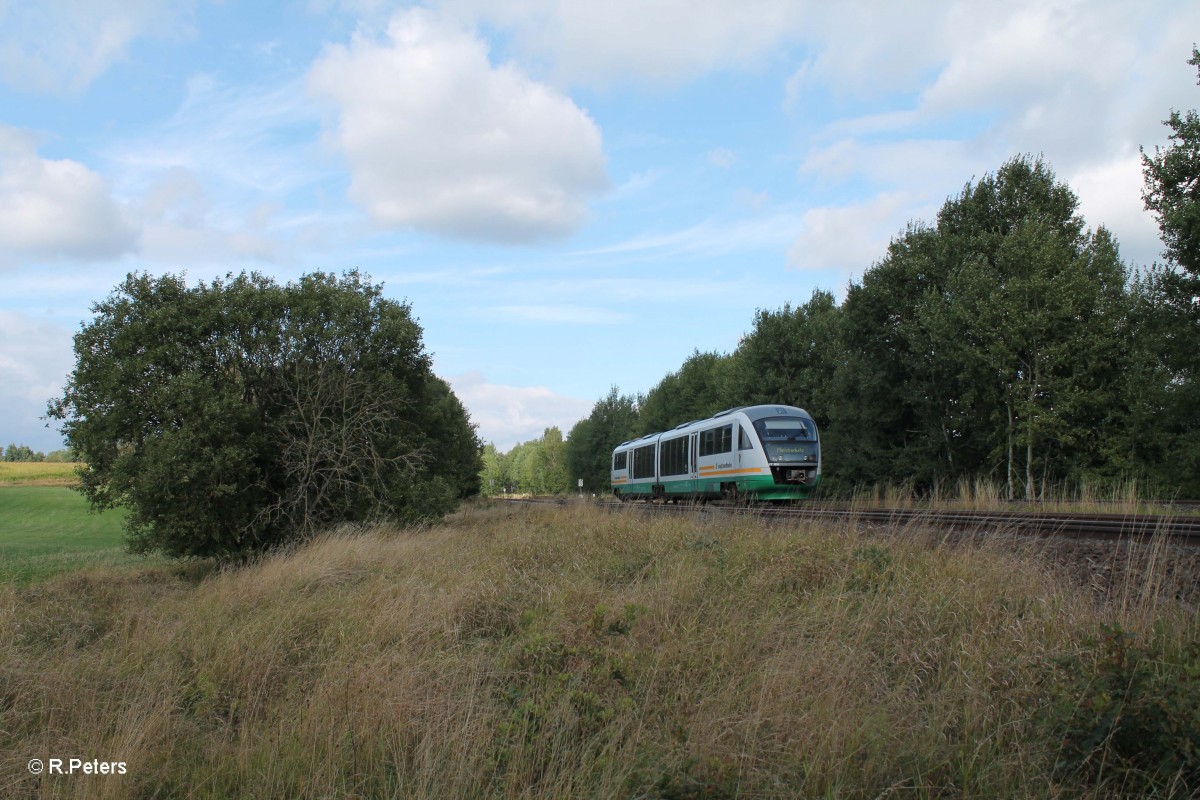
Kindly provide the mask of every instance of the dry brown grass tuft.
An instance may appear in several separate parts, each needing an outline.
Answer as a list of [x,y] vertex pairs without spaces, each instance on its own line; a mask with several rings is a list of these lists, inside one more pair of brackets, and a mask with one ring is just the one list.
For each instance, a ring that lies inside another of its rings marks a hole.
[[[473,508],[431,529],[332,533],[303,547],[197,580],[162,569],[63,577],[38,586],[0,590],[0,797],[875,797],[1054,797],[1070,793],[1050,776],[1056,748],[1039,723],[1047,664],[1077,648],[1104,623],[1195,640],[1194,610],[1133,587],[1109,602],[1058,578],[1033,546],[1008,543],[951,545],[914,529],[870,537],[852,525],[764,529],[754,520],[704,513],[666,519],[578,506],[526,509],[500,504]],[[74,756],[128,762],[123,777],[29,776],[27,759]]]

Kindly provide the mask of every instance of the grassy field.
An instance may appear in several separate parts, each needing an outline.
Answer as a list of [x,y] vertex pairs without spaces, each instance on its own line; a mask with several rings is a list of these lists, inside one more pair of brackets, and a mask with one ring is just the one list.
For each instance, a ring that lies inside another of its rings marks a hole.
[[[582,506],[522,509],[499,505],[474,507],[434,527],[332,535],[245,567],[216,572],[127,566],[58,576],[33,586],[0,588],[0,796],[17,798],[280,797],[556,798],[1185,797],[1200,784],[1198,689],[1200,623],[1195,609],[1132,581],[1098,594],[1055,573],[1035,547],[1003,542],[952,545],[911,530],[870,536],[851,525],[764,529],[754,520],[700,513],[666,519]],[[29,776],[27,760],[76,756],[126,764],[123,776]]]
[[124,567],[166,562],[157,559],[152,561],[126,553],[123,548],[122,511],[112,511],[96,514],[90,512],[86,500],[74,490],[60,486],[0,486],[0,582],[30,583],[59,573],[101,567]]
[[78,482],[75,472],[77,464],[65,462],[0,462],[0,487],[15,485],[72,485]]

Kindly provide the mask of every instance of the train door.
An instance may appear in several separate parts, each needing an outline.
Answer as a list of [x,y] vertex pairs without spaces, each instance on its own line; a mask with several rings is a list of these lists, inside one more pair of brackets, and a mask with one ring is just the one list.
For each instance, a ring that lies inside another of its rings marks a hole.
[[699,493],[700,489],[699,482],[698,459],[698,433],[694,432],[689,437],[689,478],[692,484],[693,492]]

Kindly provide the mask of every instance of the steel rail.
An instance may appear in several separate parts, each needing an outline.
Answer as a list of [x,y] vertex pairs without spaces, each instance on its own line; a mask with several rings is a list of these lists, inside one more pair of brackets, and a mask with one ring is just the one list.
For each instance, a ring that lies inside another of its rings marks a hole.
[[1000,530],[1062,537],[1116,540],[1147,540],[1157,535],[1182,546],[1200,547],[1200,517],[1146,514],[1105,514],[1029,511],[984,511],[920,509],[809,509],[797,508],[766,510],[769,515],[779,514],[789,518],[815,518],[854,519],[866,522],[891,525],[925,525],[971,531]]
[[[701,509],[756,515],[764,519],[824,519],[893,526],[929,526],[976,533],[997,531],[1069,538],[1117,541],[1147,541],[1156,537],[1178,546],[1200,548],[1200,517],[1165,514],[1104,514],[1032,511],[989,511],[883,508],[842,508],[795,506],[783,507],[754,504],[746,505],[646,503],[608,503],[608,506],[636,508],[663,513],[695,511]],[[562,503],[567,501],[530,499],[522,502],[541,502]]]

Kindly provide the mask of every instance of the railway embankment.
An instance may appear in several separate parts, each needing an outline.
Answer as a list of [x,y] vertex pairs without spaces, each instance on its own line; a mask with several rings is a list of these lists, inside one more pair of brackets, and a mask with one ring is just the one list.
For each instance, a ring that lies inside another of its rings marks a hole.
[[[0,591],[0,790],[5,797],[647,797],[1036,797],[1190,796],[1200,779],[1196,749],[1200,623],[1192,599],[1159,592],[1169,556],[1144,562],[1149,573],[1108,571],[1106,591],[1064,574],[1044,539],[957,537],[908,528],[885,533],[854,524],[804,519],[770,527],[747,515],[696,513],[654,517],[574,502],[557,508],[482,503],[431,527],[342,531],[239,568],[206,573],[162,567],[84,572]],[[124,775],[30,775],[30,758],[77,754],[125,764]]]

